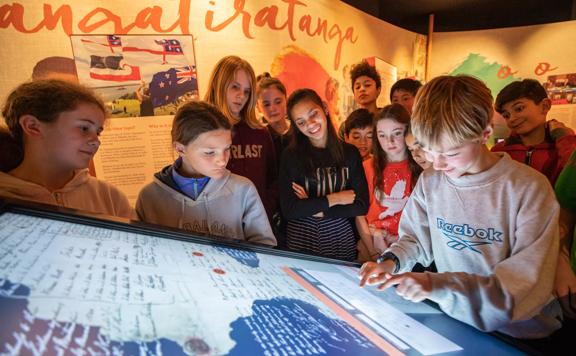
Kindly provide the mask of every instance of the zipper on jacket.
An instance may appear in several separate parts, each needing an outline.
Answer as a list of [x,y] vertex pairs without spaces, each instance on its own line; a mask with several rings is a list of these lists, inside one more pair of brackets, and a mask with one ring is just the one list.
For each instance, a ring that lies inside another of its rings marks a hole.
[[531,159],[534,149],[532,146],[531,149],[530,147],[526,153],[525,161],[524,163],[530,166],[531,166]]
[[63,206],[62,194],[58,192],[54,193],[53,194],[54,198],[56,201],[56,202],[59,206]]

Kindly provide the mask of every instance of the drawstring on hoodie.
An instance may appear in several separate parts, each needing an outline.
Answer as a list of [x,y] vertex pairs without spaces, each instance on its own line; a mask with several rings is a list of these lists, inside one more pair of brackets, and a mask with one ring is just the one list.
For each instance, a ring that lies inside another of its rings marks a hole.
[[186,196],[184,196],[180,199],[181,205],[181,212],[179,215],[178,222],[178,226],[181,228],[183,228],[183,219],[185,211],[185,200],[187,199],[183,198]]
[[211,227],[209,216],[209,211],[207,199],[208,200],[207,194],[208,195],[206,192],[202,192],[201,194],[204,201],[204,205],[206,214],[206,221],[208,232],[208,234],[212,236]]

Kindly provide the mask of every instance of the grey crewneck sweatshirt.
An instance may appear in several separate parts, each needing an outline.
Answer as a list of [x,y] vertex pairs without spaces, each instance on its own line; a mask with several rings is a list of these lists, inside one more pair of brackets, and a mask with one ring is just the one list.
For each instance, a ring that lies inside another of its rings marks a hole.
[[400,272],[409,272],[417,261],[428,266],[434,259],[439,273],[431,273],[433,291],[429,299],[435,302],[449,315],[484,331],[498,331],[519,338],[538,338],[547,336],[560,327],[560,309],[552,294],[558,251],[558,222],[559,206],[547,178],[535,170],[513,160],[506,153],[497,153],[501,157],[496,164],[484,172],[452,179],[439,171],[427,170],[421,176],[403,212],[399,229],[400,240],[387,249],[398,257]]

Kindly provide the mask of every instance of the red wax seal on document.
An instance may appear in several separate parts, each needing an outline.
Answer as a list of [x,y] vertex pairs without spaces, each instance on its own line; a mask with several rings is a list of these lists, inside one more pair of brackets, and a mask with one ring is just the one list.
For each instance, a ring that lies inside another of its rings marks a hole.
[[223,275],[227,273],[223,270],[219,268],[214,268],[213,271],[215,273]]

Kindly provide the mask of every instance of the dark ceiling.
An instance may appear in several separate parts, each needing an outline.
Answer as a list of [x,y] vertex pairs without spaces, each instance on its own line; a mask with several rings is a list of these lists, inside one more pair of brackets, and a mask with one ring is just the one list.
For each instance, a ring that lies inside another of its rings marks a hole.
[[428,32],[429,14],[434,14],[434,32],[462,31],[521,26],[566,21],[576,19],[576,0],[420,0],[342,0],[345,2],[367,13],[400,27],[416,32],[424,34]]

